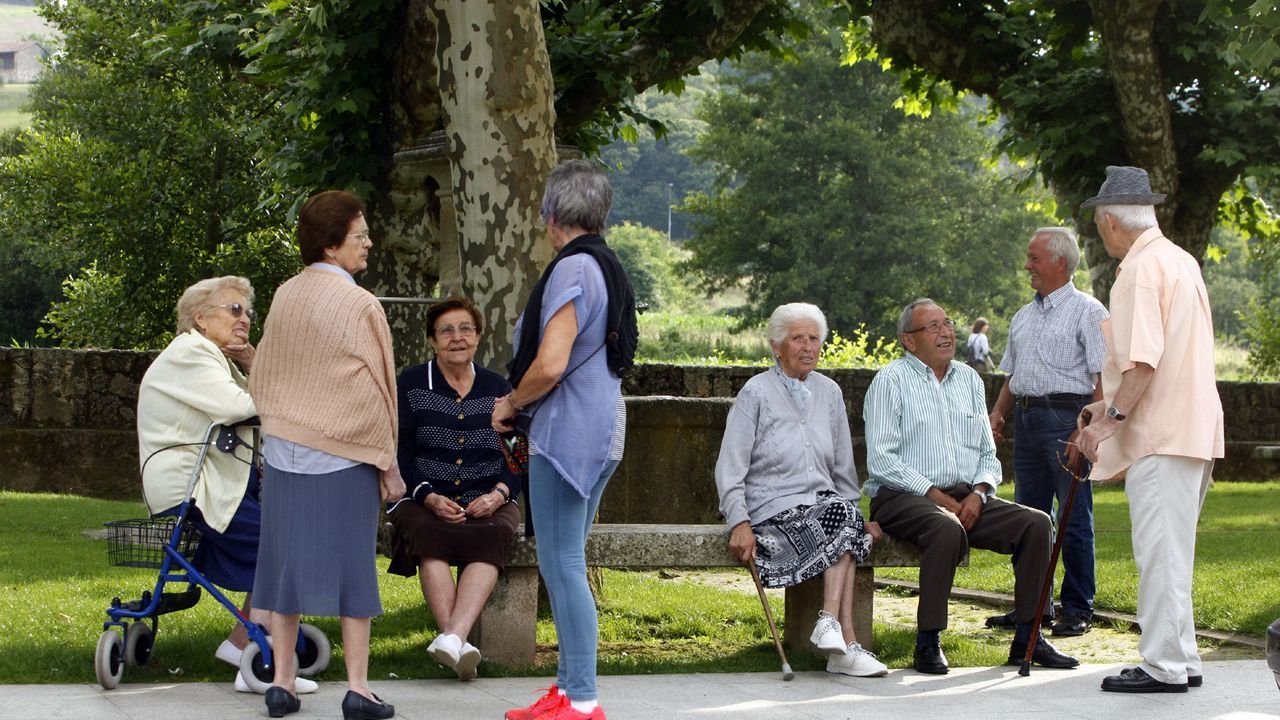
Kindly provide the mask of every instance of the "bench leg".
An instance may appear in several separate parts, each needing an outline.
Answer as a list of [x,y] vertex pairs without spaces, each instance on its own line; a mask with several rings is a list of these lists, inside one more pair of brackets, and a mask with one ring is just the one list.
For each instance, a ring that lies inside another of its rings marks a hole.
[[819,612],[822,608],[823,594],[823,578],[819,576],[792,587],[786,588],[785,593],[784,641],[788,652],[816,652],[809,639]]
[[854,586],[853,610],[854,616],[854,633],[861,646],[870,651],[874,651],[873,618],[873,605],[875,585],[873,567],[859,567],[856,572]]
[[[822,609],[823,593],[823,581],[821,577],[816,577],[799,585],[787,588],[785,592],[785,605],[784,640],[788,651],[816,652],[809,640],[818,612]],[[868,650],[874,649],[874,638],[872,630],[874,588],[874,567],[859,567],[855,575],[853,604],[854,622],[854,633],[861,645]]]
[[534,663],[539,585],[538,569],[534,567],[507,567],[499,579],[471,633],[472,641],[480,650],[485,659],[507,665],[528,665]]

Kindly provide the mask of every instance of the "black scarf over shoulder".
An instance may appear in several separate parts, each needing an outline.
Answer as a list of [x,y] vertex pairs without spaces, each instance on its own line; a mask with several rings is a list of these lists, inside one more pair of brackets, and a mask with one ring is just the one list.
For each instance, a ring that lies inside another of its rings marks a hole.
[[540,346],[542,301],[545,286],[555,267],[564,258],[581,253],[590,254],[602,269],[608,296],[608,310],[605,347],[609,369],[620,377],[633,365],[638,338],[634,291],[628,275],[613,251],[601,236],[594,234],[583,234],[565,245],[547,267],[533,289],[525,309],[516,356],[506,365],[511,386],[516,388],[537,355]]

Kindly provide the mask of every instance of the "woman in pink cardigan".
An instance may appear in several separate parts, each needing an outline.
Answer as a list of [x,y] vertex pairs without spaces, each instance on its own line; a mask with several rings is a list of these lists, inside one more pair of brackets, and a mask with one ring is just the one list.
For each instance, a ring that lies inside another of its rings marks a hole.
[[[381,502],[400,498],[405,490],[396,461],[397,396],[391,339],[384,312],[376,298],[356,284],[353,275],[365,269],[371,242],[361,200],[349,193],[329,190],[312,197],[300,209],[297,240],[307,268],[277,289],[258,350],[249,386],[261,418],[264,438],[263,522],[254,594],[259,607],[273,611],[271,634],[277,638],[295,638],[300,614],[340,617],[349,690],[342,703],[343,720],[370,720],[394,717],[394,708],[370,692],[367,674],[371,618],[382,613],[377,584],[376,545]],[[266,694],[269,716],[282,717],[301,708],[293,686],[294,653],[276,653],[274,684]]]

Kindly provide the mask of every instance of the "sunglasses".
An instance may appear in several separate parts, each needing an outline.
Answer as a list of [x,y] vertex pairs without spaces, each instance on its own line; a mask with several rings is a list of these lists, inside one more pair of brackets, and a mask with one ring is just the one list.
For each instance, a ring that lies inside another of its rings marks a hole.
[[239,318],[246,314],[250,323],[256,322],[257,312],[250,308],[246,308],[239,303],[229,303],[231,304],[214,305],[214,307],[219,307],[226,308],[234,318]]

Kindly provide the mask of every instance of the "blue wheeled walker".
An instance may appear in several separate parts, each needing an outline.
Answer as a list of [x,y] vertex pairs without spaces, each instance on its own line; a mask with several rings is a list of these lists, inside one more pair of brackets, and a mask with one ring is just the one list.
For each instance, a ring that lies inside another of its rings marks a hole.
[[[94,664],[97,680],[105,690],[117,687],[127,666],[145,665],[151,657],[161,615],[181,611],[196,605],[204,590],[229,611],[247,630],[250,642],[241,658],[240,669],[246,683],[256,692],[263,693],[273,682],[272,641],[264,627],[253,622],[190,563],[200,540],[199,531],[188,519],[195,488],[211,445],[221,452],[235,453],[238,447],[247,447],[251,454],[256,452],[234,432],[239,427],[258,424],[256,417],[235,425],[210,424],[200,447],[184,500],[172,514],[108,523],[108,560],[112,566],[159,569],[154,590],[144,590],[139,599],[123,602],[118,596],[112,599],[95,652]],[[328,638],[319,628],[305,623],[300,625],[296,645],[298,675],[309,676],[323,672],[329,664],[331,648]]]

